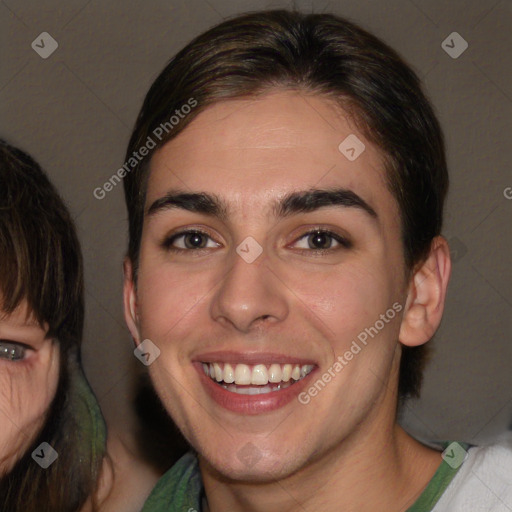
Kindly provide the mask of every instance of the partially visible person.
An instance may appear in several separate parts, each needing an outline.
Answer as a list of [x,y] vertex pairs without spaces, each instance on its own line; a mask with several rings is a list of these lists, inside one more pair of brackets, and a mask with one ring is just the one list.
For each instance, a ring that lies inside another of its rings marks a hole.
[[[0,509],[4,512],[70,512],[98,510],[100,476],[105,454],[106,427],[95,397],[83,373],[80,352],[84,314],[84,298],[82,256],[72,219],[61,198],[40,167],[29,155],[0,140]],[[111,478],[104,472],[102,489],[106,492]]]

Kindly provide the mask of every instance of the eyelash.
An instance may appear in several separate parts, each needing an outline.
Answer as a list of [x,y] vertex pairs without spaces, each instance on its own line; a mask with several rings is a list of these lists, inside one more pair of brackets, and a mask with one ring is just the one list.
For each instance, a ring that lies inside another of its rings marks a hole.
[[[316,234],[326,235],[340,244],[341,247],[336,248],[318,249],[298,249],[300,250],[316,254],[320,253],[324,254],[342,248],[348,249],[352,247],[352,243],[347,239],[332,231],[327,229],[315,228],[304,233],[295,241],[297,241]],[[180,238],[190,235],[199,235],[207,237],[213,240],[207,232],[196,229],[179,232],[165,239],[161,245],[167,251],[175,253],[192,251],[198,252],[210,249],[209,248],[187,249],[173,247],[173,243]]]

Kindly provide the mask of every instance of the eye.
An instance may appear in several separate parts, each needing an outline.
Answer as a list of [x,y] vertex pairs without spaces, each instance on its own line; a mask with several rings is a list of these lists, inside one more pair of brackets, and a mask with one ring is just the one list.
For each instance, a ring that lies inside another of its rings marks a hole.
[[197,230],[187,230],[173,235],[165,240],[163,244],[164,248],[171,251],[190,250],[213,248],[219,247],[219,244],[213,241],[207,233]]
[[0,358],[12,361],[17,361],[25,359],[26,355],[26,347],[18,343],[0,340]]
[[320,251],[326,251],[338,248],[341,246],[347,248],[351,247],[351,242],[338,234],[328,230],[316,229],[306,233],[299,238],[295,246],[300,249]]

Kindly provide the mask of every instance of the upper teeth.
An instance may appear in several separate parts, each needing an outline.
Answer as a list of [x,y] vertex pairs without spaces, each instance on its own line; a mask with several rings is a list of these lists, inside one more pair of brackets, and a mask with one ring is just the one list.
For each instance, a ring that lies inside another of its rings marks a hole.
[[240,364],[232,365],[228,363],[203,363],[203,367],[205,374],[218,382],[223,382],[229,384],[234,383],[237,385],[267,385],[269,382],[274,383],[287,382],[291,379],[297,381],[309,374],[313,370],[313,365],[272,364],[268,367],[263,364],[259,364],[251,366],[244,364]]

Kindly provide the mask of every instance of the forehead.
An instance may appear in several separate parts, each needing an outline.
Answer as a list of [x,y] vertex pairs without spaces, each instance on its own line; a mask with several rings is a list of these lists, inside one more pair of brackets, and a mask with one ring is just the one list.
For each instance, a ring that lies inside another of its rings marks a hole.
[[9,327],[30,329],[32,331],[41,331],[47,332],[48,328],[48,325],[41,326],[33,312],[30,308],[26,299],[23,299],[17,307],[11,312],[5,312],[3,305],[3,298],[1,290],[0,293],[0,326],[9,324]]
[[[177,188],[192,192],[209,191],[225,198],[233,209],[244,210],[252,206],[261,209],[262,204],[292,191],[316,188],[342,187],[357,193],[370,203],[380,203],[382,208],[394,208],[394,201],[386,187],[384,165],[381,151],[365,138],[349,115],[331,100],[324,97],[292,91],[278,91],[255,98],[224,101],[207,108],[182,132],[156,152],[151,161],[146,205],[150,204],[170,189]],[[355,137],[364,144],[364,151],[354,160],[349,160],[339,147],[348,137],[352,141]]]

